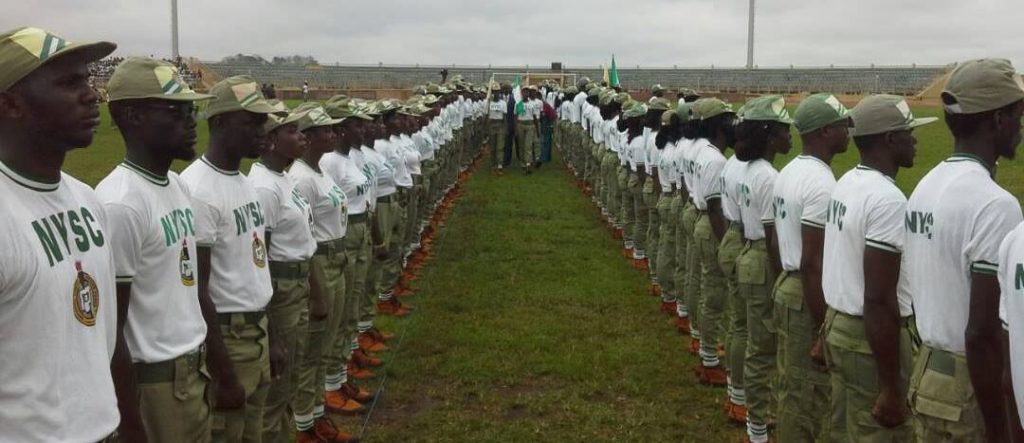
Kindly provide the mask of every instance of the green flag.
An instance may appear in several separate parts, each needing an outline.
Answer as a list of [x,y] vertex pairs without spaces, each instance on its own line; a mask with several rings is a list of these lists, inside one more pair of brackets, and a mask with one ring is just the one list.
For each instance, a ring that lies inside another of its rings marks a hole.
[[620,86],[619,78],[616,65],[614,53],[612,56],[610,69],[609,73],[608,82],[609,86]]
[[525,113],[525,108],[522,97],[521,84],[521,77],[517,75],[513,84],[513,95],[515,102],[515,106],[514,111],[517,115]]

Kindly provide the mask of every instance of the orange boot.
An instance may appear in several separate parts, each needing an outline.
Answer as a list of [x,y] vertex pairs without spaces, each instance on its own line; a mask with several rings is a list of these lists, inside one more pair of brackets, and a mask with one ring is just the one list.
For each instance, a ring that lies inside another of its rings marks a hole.
[[379,352],[386,351],[388,348],[383,343],[378,341],[370,334],[365,332],[358,335],[357,342],[359,348],[366,352]]
[[727,376],[725,370],[720,363],[719,365],[710,367],[703,367],[703,370],[700,376],[700,380],[702,384],[714,386],[727,386]]
[[328,417],[321,417],[315,421],[313,430],[316,435],[322,442],[337,443],[358,443],[359,439],[347,432],[340,430]]
[[383,365],[383,361],[379,358],[368,354],[361,349],[356,349],[352,354],[352,359],[355,364],[363,368],[378,367]]
[[659,310],[664,313],[670,315],[676,315],[676,302],[669,302],[661,301]]
[[685,317],[677,316],[676,323],[677,331],[681,333],[686,335],[690,334],[691,330],[691,326],[689,317]]
[[340,414],[347,415],[355,415],[365,413],[366,409],[363,405],[356,401],[347,397],[340,389],[333,391],[326,391],[324,395],[324,407],[329,411]]

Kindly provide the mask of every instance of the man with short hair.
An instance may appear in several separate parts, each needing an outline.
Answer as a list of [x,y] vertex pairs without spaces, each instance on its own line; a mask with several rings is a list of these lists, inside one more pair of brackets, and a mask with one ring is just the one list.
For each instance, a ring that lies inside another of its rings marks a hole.
[[265,241],[265,220],[254,186],[239,170],[242,159],[258,157],[266,145],[266,134],[263,126],[269,114],[277,112],[263,97],[255,80],[248,76],[234,76],[220,81],[211,88],[212,99],[206,109],[210,138],[206,152],[183,171],[181,177],[191,193],[198,260],[198,284],[200,297],[209,297],[215,306],[216,316],[207,316],[208,331],[219,327],[229,359],[225,364],[211,365],[215,393],[224,386],[240,385],[242,391],[216,400],[212,434],[215,441],[257,441],[261,440],[263,407],[270,385],[270,375],[267,306],[273,293]]
[[170,63],[146,58],[129,58],[118,66],[107,84],[112,118],[116,121],[126,145],[125,159],[95,188],[107,211],[117,279],[119,314],[118,326],[123,332],[128,352],[116,352],[113,364],[122,416],[142,418],[123,420],[119,434],[126,442],[145,438],[151,442],[206,441],[210,439],[211,410],[206,398],[205,351],[203,344],[208,338],[223,349],[223,340],[218,331],[208,332],[196,286],[196,244],[193,221],[194,214],[185,185],[177,174],[168,170],[173,160],[190,160],[194,158],[196,102],[212,97],[193,92]]
[[781,381],[777,390],[779,417],[778,436],[780,441],[812,441],[820,438],[828,408],[830,378],[825,369],[811,360],[811,350],[816,342],[825,313],[825,304],[822,292],[821,273],[825,215],[835,180],[830,165],[835,155],[846,151],[849,140],[850,113],[833,94],[820,93],[809,96],[801,103],[794,114],[794,124],[801,136],[804,151],[781,170],[774,186],[775,228],[782,270],[782,275],[775,286],[773,295],[778,343],[778,366]]
[[[912,310],[907,294],[897,295],[897,285],[905,238],[903,226],[906,198],[895,184],[897,170],[913,166],[916,140],[911,133],[913,128],[931,122],[935,119],[916,119],[900,110],[906,106],[902,98],[888,95],[874,95],[864,99],[852,110],[854,140],[860,152],[861,163],[838,180],[823,216],[825,226],[821,283],[828,308],[824,332],[831,369],[831,436],[844,441],[908,441],[912,431],[906,420],[905,396],[912,352],[910,327]],[[795,402],[815,400],[802,394]],[[811,305],[812,292],[807,291],[807,304]],[[808,217],[810,224],[818,220]]]
[[983,59],[964,62],[952,71],[942,93],[946,123],[954,137],[953,155],[926,174],[908,200],[906,218],[907,237],[900,277],[900,291],[911,296],[923,347],[915,362],[909,397],[914,414],[914,429],[920,442],[944,439],[981,439],[982,432],[989,441],[1008,441],[1002,382],[1003,358],[999,324],[998,249],[1005,236],[1023,219],[1018,200],[993,180],[998,158],[1014,158],[1019,142],[1024,88],[1016,71],[1006,59]]
[[100,199],[87,185],[60,171],[68,152],[91,145],[100,116],[96,92],[89,86],[88,64],[109,55],[117,46],[109,42],[73,43],[39,28],[23,27],[0,34],[0,154],[0,190],[5,208],[0,214],[4,252],[0,257],[0,335],[0,354],[6,359],[0,369],[0,434],[4,440],[27,442],[93,442],[103,440],[116,430],[120,419],[110,370],[110,358],[114,352],[116,329],[115,274],[106,215]]

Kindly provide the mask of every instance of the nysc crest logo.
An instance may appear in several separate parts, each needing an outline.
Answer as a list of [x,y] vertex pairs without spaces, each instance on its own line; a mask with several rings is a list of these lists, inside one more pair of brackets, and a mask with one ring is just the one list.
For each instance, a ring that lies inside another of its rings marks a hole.
[[81,323],[86,326],[91,327],[95,325],[99,307],[99,291],[96,283],[92,276],[85,272],[80,261],[76,261],[75,264],[77,275],[72,292],[72,300],[74,316]]
[[264,268],[266,265],[266,251],[265,247],[263,243],[256,232],[253,232],[252,252],[253,260],[254,264],[259,268]]
[[182,284],[187,287],[194,286],[195,282],[194,270],[187,244],[187,240],[183,240],[181,250],[179,256],[179,271]]

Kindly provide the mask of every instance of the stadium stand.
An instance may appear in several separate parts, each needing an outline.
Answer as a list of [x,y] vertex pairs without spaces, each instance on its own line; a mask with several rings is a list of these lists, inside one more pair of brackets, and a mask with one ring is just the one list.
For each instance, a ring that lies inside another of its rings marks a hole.
[[[948,70],[948,66],[910,66],[902,67],[783,68],[759,69],[750,70],[739,68],[684,69],[664,68],[618,69],[624,87],[631,89],[642,89],[658,82],[667,87],[689,87],[704,91],[759,93],[789,93],[825,91],[848,94],[857,94],[881,92],[908,95],[917,94]],[[432,81],[437,82],[439,66],[292,66],[205,62],[205,67],[221,76],[250,74],[262,81],[287,86],[300,86],[304,80],[319,88],[339,88],[400,89]],[[450,75],[462,75],[466,80],[477,83],[487,81],[493,73],[511,74],[530,72],[528,67],[469,67],[449,66]],[[567,69],[562,72],[601,79],[602,71],[597,68],[583,69]],[[549,73],[552,71],[533,69],[536,73]]]
[[[632,90],[641,90],[657,83],[669,88],[687,87],[707,92],[740,93],[772,93],[793,94],[806,92],[827,91],[839,94],[891,93],[909,96],[919,94],[948,72],[951,66],[874,66],[870,67],[786,68],[758,68],[751,70],[740,68],[618,68],[623,87]],[[315,65],[305,66],[232,62],[200,62],[193,59],[187,63],[177,62],[189,83],[198,84],[204,78],[196,78],[206,72],[207,83],[227,76],[249,74],[262,83],[274,84],[279,88],[298,88],[305,82],[315,89],[405,89],[428,82],[440,82],[439,69],[446,68],[451,76],[458,75],[474,83],[487,82],[495,72],[504,80],[517,73],[552,74],[551,70],[525,67],[442,66],[364,65]],[[112,58],[97,63],[94,75],[100,85],[113,69]],[[599,79],[603,76],[600,68],[564,69],[562,73]]]

